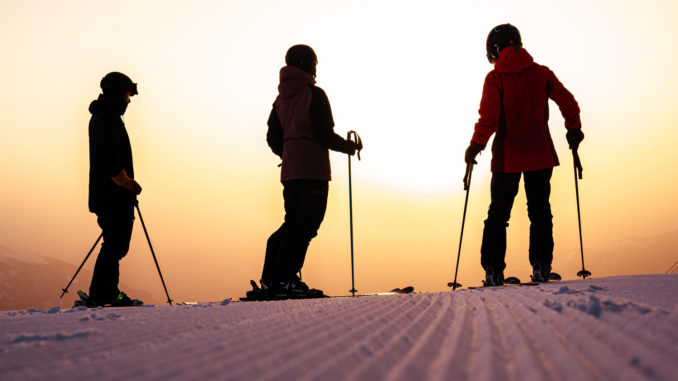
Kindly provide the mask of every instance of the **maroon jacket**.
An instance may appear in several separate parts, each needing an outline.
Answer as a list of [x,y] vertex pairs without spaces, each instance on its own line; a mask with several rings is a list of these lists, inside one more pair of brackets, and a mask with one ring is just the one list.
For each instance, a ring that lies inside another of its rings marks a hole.
[[552,168],[560,164],[548,128],[549,111],[548,104],[549,97],[557,103],[564,118],[566,129],[581,129],[580,110],[574,97],[561,83],[550,69],[536,63],[526,50],[509,47],[502,50],[493,70],[486,77],[479,111],[480,117],[476,124],[472,141],[485,147],[492,134],[496,133],[492,148],[493,155],[491,167],[493,172],[521,172]]
[[274,103],[268,122],[267,141],[273,152],[282,158],[281,181],[301,179],[331,180],[331,173],[329,155],[329,149],[352,154],[355,148],[354,144],[335,134],[333,129],[334,123],[328,98],[322,89],[314,86],[315,80],[313,76],[294,66],[285,66],[280,71],[279,94]]

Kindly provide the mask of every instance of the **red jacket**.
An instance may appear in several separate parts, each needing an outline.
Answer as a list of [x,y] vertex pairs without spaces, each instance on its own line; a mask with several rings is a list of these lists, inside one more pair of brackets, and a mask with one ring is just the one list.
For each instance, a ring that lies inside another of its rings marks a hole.
[[493,154],[491,168],[493,172],[523,172],[551,168],[560,164],[548,128],[549,111],[548,104],[549,98],[556,102],[565,120],[565,128],[570,129],[581,128],[580,110],[574,97],[561,83],[550,69],[536,63],[526,50],[509,47],[502,50],[493,70],[486,77],[479,112],[480,116],[471,141],[485,146],[492,135],[496,132],[492,148]]

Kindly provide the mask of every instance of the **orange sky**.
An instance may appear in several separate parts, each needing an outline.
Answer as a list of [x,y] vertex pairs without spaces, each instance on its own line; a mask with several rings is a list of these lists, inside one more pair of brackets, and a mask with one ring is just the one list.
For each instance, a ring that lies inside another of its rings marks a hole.
[[[144,189],[139,201],[171,295],[176,300],[208,300],[243,294],[249,279],[259,279],[266,239],[283,220],[278,161],[265,144],[266,120],[277,91],[277,77],[287,47],[297,43],[311,44],[319,55],[318,82],[331,99],[338,134],[357,129],[366,144],[362,161],[353,166],[357,283],[359,291],[379,291],[411,284],[419,290],[442,290],[453,274],[463,205],[463,154],[472,133],[485,74],[491,69],[483,49],[488,30],[496,24],[510,22],[520,28],[525,46],[537,62],[549,66],[580,102],[585,139],[580,150],[585,170],[580,186],[587,266],[597,276],[637,272],[663,272],[675,261],[674,240],[664,244],[662,254],[637,252],[612,249],[619,241],[677,231],[678,200],[675,196],[678,131],[676,50],[671,47],[678,29],[672,21],[678,7],[673,1],[625,2],[494,2],[477,6],[457,1],[379,2],[286,1],[116,2],[115,6],[84,1],[43,2],[11,0],[0,3],[0,84],[0,143],[0,244],[78,264],[99,233],[95,217],[87,211],[88,151],[87,143],[88,103],[99,94],[98,80],[109,71],[123,71],[139,84],[139,93],[124,116],[132,142],[137,177]],[[333,177],[325,222],[310,248],[303,276],[308,283],[335,295],[350,289],[346,156],[332,153]],[[580,265],[572,167],[557,106],[551,104],[551,128],[562,165],[554,171],[552,203],[555,228],[555,269],[571,279]],[[460,272],[464,285],[477,284],[483,275],[479,263],[480,236],[489,200],[489,152],[484,153],[474,171]],[[161,295],[161,288],[140,225],[136,223],[130,255],[123,261],[122,280]],[[516,201],[508,235],[507,272],[527,278],[527,218],[522,190]]]

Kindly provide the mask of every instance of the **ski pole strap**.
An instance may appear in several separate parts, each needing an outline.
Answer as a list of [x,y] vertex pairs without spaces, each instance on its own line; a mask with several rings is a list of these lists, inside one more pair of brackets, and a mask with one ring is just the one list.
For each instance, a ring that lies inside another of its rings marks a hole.
[[582,176],[583,168],[577,150],[572,150],[573,155],[573,159],[576,172],[577,171],[579,179],[583,179],[583,174]]
[[[355,142],[358,145],[362,145],[362,141],[360,137],[357,133],[356,131],[352,130],[347,133],[347,140]],[[360,150],[357,150],[357,157],[359,161],[360,159]]]
[[469,163],[467,165],[465,174],[463,180],[464,186],[464,190],[468,190],[470,186],[472,170],[473,168],[473,164]]

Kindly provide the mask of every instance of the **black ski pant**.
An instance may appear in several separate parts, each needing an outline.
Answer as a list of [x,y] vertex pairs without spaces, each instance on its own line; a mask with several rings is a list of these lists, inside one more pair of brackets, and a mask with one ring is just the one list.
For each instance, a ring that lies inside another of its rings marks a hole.
[[128,252],[133,227],[134,217],[134,211],[133,206],[120,206],[107,208],[96,212],[97,217],[97,221],[103,232],[103,241],[101,249],[97,258],[90,287],[90,297],[95,300],[105,302],[117,296],[119,292],[118,286],[119,278],[119,262]]
[[283,193],[285,213],[285,220],[278,230],[271,235],[267,242],[265,260],[262,275],[262,280],[270,285],[274,282],[284,282],[296,280],[296,275],[302,268],[310,241],[316,236],[325,214],[328,195],[328,181],[307,179],[296,179],[283,182],[284,188]]
[[[503,271],[505,267],[506,239],[506,232],[515,196],[517,195],[521,174],[517,173],[493,173],[491,183],[491,203],[489,207],[487,220],[485,220],[481,250],[481,264],[485,270],[491,269],[496,273]],[[552,173],[552,168],[532,171],[522,173],[524,177],[524,184],[527,200],[527,207],[530,223],[529,260],[531,265],[550,266],[553,258],[553,248],[552,217],[549,199],[550,195],[550,181]]]

